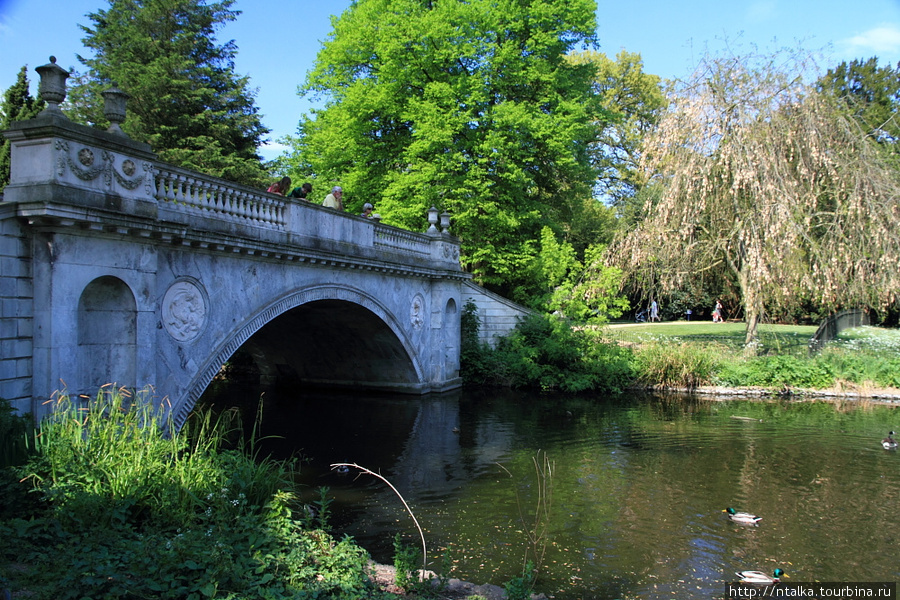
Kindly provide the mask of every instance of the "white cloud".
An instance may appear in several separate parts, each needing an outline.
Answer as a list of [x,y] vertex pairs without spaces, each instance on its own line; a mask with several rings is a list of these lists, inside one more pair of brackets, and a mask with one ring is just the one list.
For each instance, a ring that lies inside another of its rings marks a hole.
[[875,54],[887,57],[900,54],[900,26],[893,24],[887,24],[870,29],[862,33],[839,41],[838,45],[847,55],[858,57],[868,54]]
[[267,161],[275,159],[284,152],[290,150],[290,146],[274,142],[269,142],[258,147],[257,150],[262,158]]

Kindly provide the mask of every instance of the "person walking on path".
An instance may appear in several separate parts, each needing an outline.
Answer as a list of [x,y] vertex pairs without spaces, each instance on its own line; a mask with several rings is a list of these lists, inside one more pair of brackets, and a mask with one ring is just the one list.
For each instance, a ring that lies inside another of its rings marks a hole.
[[655,299],[651,301],[650,312],[650,322],[659,321],[658,305]]
[[717,298],[713,314],[713,322],[720,322],[718,323],[724,322],[722,315],[722,306],[721,302]]

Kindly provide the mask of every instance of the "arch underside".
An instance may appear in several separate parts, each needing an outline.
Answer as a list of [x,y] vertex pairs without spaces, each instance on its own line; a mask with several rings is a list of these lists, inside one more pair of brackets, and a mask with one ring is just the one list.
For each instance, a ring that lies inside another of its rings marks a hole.
[[263,383],[277,383],[418,393],[423,391],[423,375],[411,343],[389,311],[373,298],[354,289],[338,286],[323,286],[300,291],[281,299],[262,311],[237,331],[195,378],[183,402],[172,411],[176,427],[181,427],[199,398],[225,362],[238,352],[250,355]]
[[241,349],[251,354],[266,383],[297,383],[347,387],[386,388],[394,389],[418,383],[417,373],[405,349],[393,331],[380,319],[366,308],[350,302],[338,300],[318,300],[295,308],[279,316],[251,336]]

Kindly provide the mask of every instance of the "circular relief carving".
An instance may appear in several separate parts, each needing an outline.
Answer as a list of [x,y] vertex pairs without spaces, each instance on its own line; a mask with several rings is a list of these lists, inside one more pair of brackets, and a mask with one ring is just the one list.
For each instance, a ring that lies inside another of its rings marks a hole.
[[165,294],[161,308],[163,323],[167,331],[175,340],[183,342],[190,341],[198,336],[206,321],[207,306],[204,294],[198,286],[189,281],[181,280],[172,284]]
[[133,176],[136,171],[136,166],[134,162],[130,160],[125,160],[122,164],[122,171],[129,177]]
[[82,148],[78,153],[78,159],[80,163],[84,166],[91,166],[94,162],[94,155],[93,151],[88,148]]
[[421,294],[417,294],[412,301],[410,309],[410,321],[414,329],[421,329],[424,324],[424,300]]

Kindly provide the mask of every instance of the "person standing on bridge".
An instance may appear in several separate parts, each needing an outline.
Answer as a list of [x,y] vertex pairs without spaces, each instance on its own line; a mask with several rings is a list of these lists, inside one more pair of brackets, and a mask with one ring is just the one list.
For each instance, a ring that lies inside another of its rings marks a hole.
[[308,196],[312,192],[313,188],[311,183],[306,182],[300,186],[293,189],[289,196],[292,198],[297,198],[307,200],[309,200]]
[[340,211],[343,211],[342,196],[342,188],[339,186],[334,186],[330,194],[327,195],[323,203],[323,207],[333,208]]
[[285,196],[290,188],[291,184],[291,178],[286,176],[281,179],[281,180],[273,184],[266,190],[270,193],[279,194],[277,195]]

